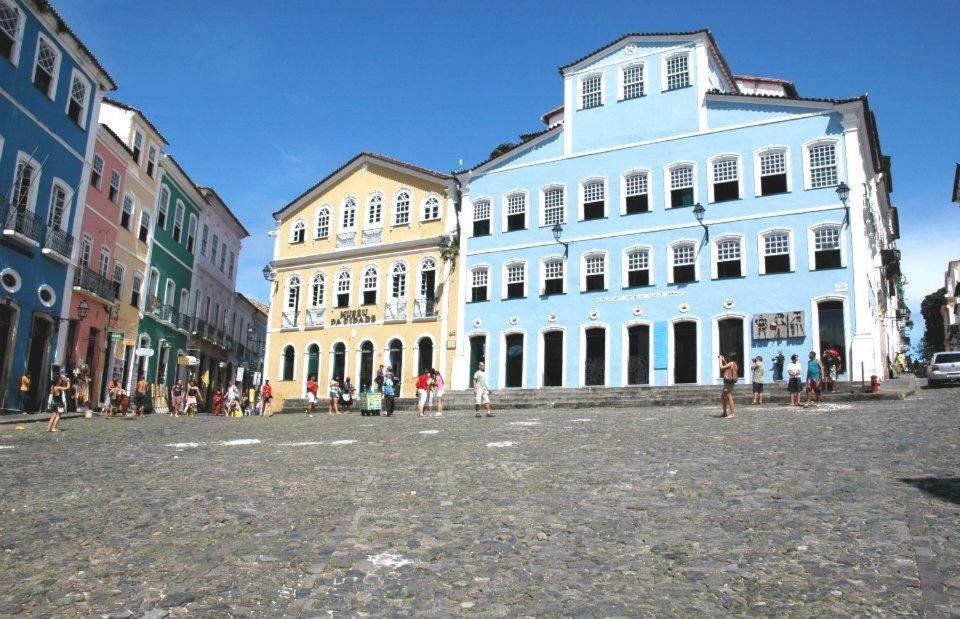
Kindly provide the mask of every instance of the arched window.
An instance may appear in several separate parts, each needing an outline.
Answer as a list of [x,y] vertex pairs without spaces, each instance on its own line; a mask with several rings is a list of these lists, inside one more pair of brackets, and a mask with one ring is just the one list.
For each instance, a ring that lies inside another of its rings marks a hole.
[[422,374],[430,370],[433,366],[433,354],[434,350],[433,341],[428,337],[424,336],[418,340],[418,374]]
[[172,306],[175,302],[175,284],[173,280],[168,278],[165,284],[163,304],[167,306]]
[[409,223],[410,219],[410,213],[411,195],[408,190],[401,190],[396,195],[394,201],[394,225],[405,225]]
[[376,268],[372,266],[365,270],[363,277],[363,305],[376,305],[377,301],[378,278],[378,272]]
[[383,195],[379,192],[374,192],[368,197],[367,204],[367,225],[370,226],[378,227],[382,225],[383,200]]
[[427,221],[439,219],[440,215],[440,199],[435,195],[429,195],[424,201],[422,209],[421,218],[422,221]]
[[407,268],[405,263],[401,262],[395,262],[391,269],[391,298],[396,299],[402,299],[406,297],[406,286]]
[[418,293],[420,297],[429,298],[435,298],[436,294],[436,280],[437,262],[432,258],[427,258],[420,263],[419,282],[420,283]]
[[741,195],[740,186],[740,158],[736,155],[722,155],[710,160],[710,171],[711,175],[709,187],[709,202],[721,202],[740,199]]
[[324,206],[319,209],[316,217],[315,234],[315,239],[324,239],[329,237],[330,225],[330,212],[329,207]]
[[671,266],[669,283],[688,283],[697,281],[696,256],[696,248],[693,242],[679,242],[671,246]]
[[485,199],[473,202],[473,219],[472,236],[476,237],[491,235],[491,204],[489,200]]
[[[293,244],[303,243],[305,239],[305,223],[302,219],[298,219],[291,228],[290,243]],[[217,240],[215,235],[214,250],[215,253],[217,245]]]
[[318,344],[310,344],[307,349],[307,366],[306,377],[316,380],[319,376],[320,350]]
[[143,274],[137,270],[132,279],[131,294],[131,298],[130,302],[132,306],[140,308],[140,302],[143,279]]
[[526,228],[527,198],[526,192],[522,191],[516,191],[507,195],[505,199],[506,204],[504,210],[506,218],[506,224],[505,228],[507,232],[521,230]]
[[109,246],[103,245],[101,249],[98,272],[102,277],[106,278],[108,274],[111,254]]
[[839,183],[837,148],[837,142],[833,140],[820,140],[806,146],[806,156],[804,160],[806,169],[807,187],[812,188],[832,187]]
[[524,297],[526,293],[526,263],[521,261],[507,263],[504,267],[503,280],[503,298],[511,299]]
[[354,198],[350,197],[345,200],[341,208],[341,222],[340,229],[343,231],[351,231],[355,229],[356,225],[356,214],[357,204]]
[[179,312],[183,314],[189,314],[189,291],[184,289],[180,292]]
[[281,327],[296,327],[298,323],[301,280],[299,275],[292,275],[288,281],[286,290],[285,307],[282,316]]
[[288,345],[283,349],[283,354],[281,374],[281,381],[292,381],[294,377],[295,355],[295,351],[293,345]]
[[343,268],[337,275],[337,279],[336,283],[337,287],[336,306],[338,308],[342,308],[349,307],[350,303],[351,283],[351,274],[349,270]]
[[187,250],[192,254],[194,251],[197,228],[198,222],[197,218],[194,214],[190,214],[189,220],[187,238]]
[[169,206],[170,196],[169,189],[165,186],[161,186],[158,203],[157,222],[156,226],[160,229],[165,229]]
[[340,381],[342,381],[346,372],[346,345],[342,342],[337,342],[333,347],[332,377]]
[[733,278],[744,276],[744,255],[741,238],[737,236],[731,236],[729,237],[722,237],[714,241],[714,271],[713,276],[718,279]]
[[176,242],[180,242],[182,233],[183,222],[185,210],[183,202],[179,200],[176,203],[173,230],[173,237]]
[[325,277],[323,273],[318,272],[313,277],[311,282],[310,305],[311,308],[317,308],[322,307],[324,303],[325,287]]

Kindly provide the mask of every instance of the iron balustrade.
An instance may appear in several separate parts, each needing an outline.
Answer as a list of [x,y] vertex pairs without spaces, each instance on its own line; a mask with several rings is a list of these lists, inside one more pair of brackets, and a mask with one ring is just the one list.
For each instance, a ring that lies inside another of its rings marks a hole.
[[24,208],[18,208],[14,205],[10,205],[4,223],[4,230],[17,233],[34,241],[40,242],[41,236],[41,232],[43,225],[42,219],[32,212]]
[[324,318],[325,308],[312,308],[306,310],[306,321],[305,326],[310,327],[318,327],[324,325]]
[[74,280],[73,285],[94,294],[98,297],[111,302],[114,298],[114,289],[113,282],[86,267],[81,266],[76,268],[74,275]]
[[415,300],[414,309],[414,318],[431,318],[437,316],[437,303],[436,299],[427,297],[419,297]]
[[74,241],[74,237],[68,233],[56,227],[47,227],[44,242],[44,247],[52,250],[64,258],[71,260]]
[[286,311],[282,312],[281,317],[281,328],[294,328],[298,326],[298,320],[299,312],[295,310],[291,311]]
[[205,332],[206,326],[206,322],[200,319],[196,319],[194,323],[192,332],[194,335],[203,336]]
[[166,322],[173,323],[176,319],[176,312],[174,307],[170,305],[162,305],[160,309],[159,316],[161,320]]
[[187,332],[191,332],[192,322],[192,317],[188,314],[182,312],[179,316],[178,324],[180,329]]
[[386,302],[385,307],[385,320],[406,320],[407,316],[407,308],[406,299],[401,298],[399,299],[391,299]]

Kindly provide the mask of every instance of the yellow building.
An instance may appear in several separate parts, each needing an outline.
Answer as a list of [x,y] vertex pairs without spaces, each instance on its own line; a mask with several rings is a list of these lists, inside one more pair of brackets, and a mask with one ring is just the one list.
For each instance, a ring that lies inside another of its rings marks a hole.
[[307,377],[316,376],[323,396],[332,377],[349,377],[359,392],[371,385],[380,365],[390,366],[401,381],[401,396],[413,396],[415,377],[422,368],[436,368],[448,383],[456,365],[462,362],[456,351],[457,295],[458,208],[456,182],[451,176],[371,153],[360,153],[273,215],[277,223],[264,376],[271,381],[276,401],[304,397]]

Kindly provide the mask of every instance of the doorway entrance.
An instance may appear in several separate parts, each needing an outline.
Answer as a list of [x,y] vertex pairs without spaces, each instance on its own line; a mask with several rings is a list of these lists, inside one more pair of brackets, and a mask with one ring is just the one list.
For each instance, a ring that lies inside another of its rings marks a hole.
[[[744,327],[742,318],[726,318],[718,321],[718,354],[728,357],[732,353],[736,353],[736,361],[738,368],[738,378],[744,378],[744,366],[749,362],[745,357],[743,342]],[[716,373],[717,378],[722,378],[718,363]]]
[[486,335],[475,335],[470,338],[470,368],[468,380],[468,385],[472,387],[473,377],[478,369],[480,362],[485,362]]
[[319,380],[320,350],[318,344],[310,344],[307,349],[307,370],[306,375],[307,379],[312,378],[316,381],[320,381]]
[[838,300],[819,301],[817,305],[819,329],[818,327],[820,354],[831,346],[836,348],[840,354],[840,365],[838,369],[838,374],[846,374],[847,351],[845,336],[843,306],[843,302]]
[[523,334],[515,333],[505,335],[505,382],[504,386],[508,388],[515,388],[522,387],[523,379],[524,339]]
[[418,375],[427,372],[432,368],[433,360],[433,343],[431,339],[427,337],[423,337],[417,342],[418,352]]
[[627,328],[628,341],[627,346],[628,350],[627,367],[627,385],[644,385],[650,383],[649,370],[649,359],[650,329],[649,325],[634,325]]
[[[17,328],[17,322],[19,318],[19,309],[14,302],[8,299],[0,299],[0,384],[3,388],[3,392],[0,396],[0,408],[19,406],[20,402],[11,397],[12,390],[7,389],[13,359]],[[19,390],[15,393],[19,398]]]
[[543,349],[542,353],[543,367],[542,381],[544,387],[561,387],[563,384],[564,357],[563,342],[564,337],[562,331],[556,330],[543,332]]
[[697,379],[697,322],[685,320],[673,323],[674,352],[673,356],[674,368],[674,383],[678,384],[695,383]]
[[334,378],[338,379],[342,384],[345,379],[346,359],[346,344],[339,342],[333,346],[333,356],[332,373]]
[[360,347],[360,362],[358,382],[360,393],[370,391],[373,380],[374,346],[371,341],[364,341]]
[[400,395],[401,383],[403,375],[403,344],[398,338],[390,341],[388,348],[388,363],[393,373],[395,394]]
[[41,394],[45,392],[49,378],[46,374],[48,369],[50,343],[53,331],[53,325],[50,319],[36,313],[32,320],[30,336],[28,343],[27,364],[27,369],[31,374],[32,380],[27,402],[27,411],[37,411],[41,404]]
[[601,327],[593,327],[585,330],[584,377],[584,386],[603,386],[607,383],[605,379],[606,363],[606,329]]

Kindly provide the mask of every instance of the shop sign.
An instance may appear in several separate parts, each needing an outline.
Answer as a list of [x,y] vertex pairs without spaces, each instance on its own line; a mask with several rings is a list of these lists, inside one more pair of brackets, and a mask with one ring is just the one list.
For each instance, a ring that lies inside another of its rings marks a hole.
[[135,351],[135,355],[139,357],[150,357],[154,356],[154,350],[147,348],[136,348]]
[[112,332],[111,335],[111,342],[115,344],[120,343],[123,339],[123,335],[125,335],[121,332]]
[[805,338],[805,322],[803,310],[783,312],[754,314],[752,322],[753,326],[753,338],[757,340],[785,339],[790,338]]
[[355,309],[353,310],[344,310],[336,317],[332,318],[330,322],[331,326],[353,325],[364,324],[369,324],[376,321],[376,315],[370,314],[368,309]]

